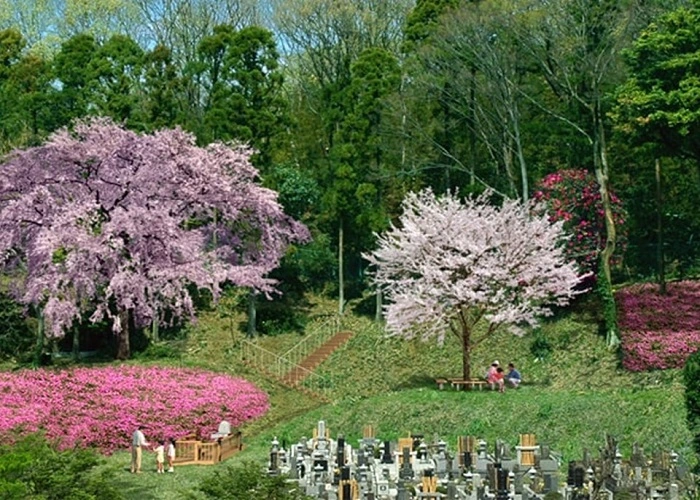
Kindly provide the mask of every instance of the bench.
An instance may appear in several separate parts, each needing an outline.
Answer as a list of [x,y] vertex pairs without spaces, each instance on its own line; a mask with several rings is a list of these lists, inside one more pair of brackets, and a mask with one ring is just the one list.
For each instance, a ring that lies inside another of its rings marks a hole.
[[465,380],[460,378],[458,379],[450,379],[451,386],[457,389],[461,387],[472,390],[478,387],[479,390],[482,390],[482,388],[488,386],[488,381],[481,379],[473,379]]
[[445,385],[449,383],[452,388],[459,389],[462,387],[469,389],[479,388],[479,390],[488,385],[488,381],[481,379],[473,379],[465,380],[461,378],[436,378],[435,381],[437,385],[439,390],[443,389]]

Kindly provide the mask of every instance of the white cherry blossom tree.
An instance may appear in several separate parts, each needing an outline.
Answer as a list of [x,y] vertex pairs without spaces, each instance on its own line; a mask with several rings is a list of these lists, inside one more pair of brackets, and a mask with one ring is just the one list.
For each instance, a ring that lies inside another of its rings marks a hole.
[[[498,206],[490,203],[491,192],[463,200],[457,195],[448,194],[438,197],[430,190],[410,194],[403,202],[403,213],[398,222],[378,238],[378,249],[364,256],[374,265],[373,282],[385,291],[389,303],[385,308],[388,332],[410,339],[419,335],[424,341],[435,337],[441,344],[449,331],[459,339],[463,353],[463,377],[468,380],[471,375],[470,356],[473,348],[501,326],[508,326],[515,334],[522,335],[527,327],[537,326],[538,317],[551,315],[550,305],[564,306],[580,291],[575,286],[582,281],[575,264],[566,260],[561,243],[565,237],[561,222],[549,222],[547,215],[534,215],[530,205],[508,199]],[[476,327],[483,322],[486,329]]]

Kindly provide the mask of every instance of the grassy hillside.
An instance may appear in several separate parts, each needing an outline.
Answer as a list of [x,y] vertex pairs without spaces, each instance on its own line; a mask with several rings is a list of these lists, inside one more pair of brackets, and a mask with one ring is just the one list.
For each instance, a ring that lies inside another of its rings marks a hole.
[[[266,461],[270,441],[275,436],[290,443],[311,435],[317,420],[325,420],[334,437],[341,432],[355,445],[364,425],[374,425],[378,438],[393,439],[413,433],[423,433],[430,438],[436,434],[454,446],[458,435],[474,435],[492,442],[498,437],[516,445],[519,433],[534,432],[538,439],[563,455],[563,461],[579,458],[584,447],[595,451],[604,441],[606,432],[619,437],[625,455],[635,440],[648,450],[673,448],[692,464],[695,460],[690,446],[691,436],[686,426],[682,384],[679,370],[631,374],[620,369],[616,355],[608,350],[586,303],[575,310],[545,323],[540,331],[520,338],[501,331],[480,345],[473,354],[473,374],[478,377],[495,358],[503,364],[513,360],[522,371],[525,381],[524,387],[501,394],[489,391],[466,392],[436,389],[434,377],[461,374],[461,354],[455,339],[448,339],[444,346],[388,337],[382,329],[365,317],[349,314],[342,325],[355,332],[355,336],[320,367],[320,372],[330,379],[334,394],[333,403],[325,404],[273,382],[243,366],[238,359],[236,346],[241,335],[233,325],[238,323],[215,312],[206,313],[193,328],[178,358],[166,361],[224,371],[249,378],[270,394],[271,411],[262,419],[243,428],[247,449],[227,462],[228,466],[246,460]],[[148,474],[135,478],[127,472],[128,454],[118,452],[107,465],[117,471],[117,480],[130,498],[186,498],[200,478],[220,467],[182,467],[177,469],[177,480]],[[297,333],[261,340],[267,349],[284,351],[301,338]],[[332,305],[321,302],[314,307],[317,314],[323,316]]]

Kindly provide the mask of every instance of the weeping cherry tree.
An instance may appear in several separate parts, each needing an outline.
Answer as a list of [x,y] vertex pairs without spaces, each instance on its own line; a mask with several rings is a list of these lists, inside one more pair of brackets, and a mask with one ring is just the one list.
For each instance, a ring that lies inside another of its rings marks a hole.
[[26,281],[21,301],[42,308],[47,334],[59,339],[88,312],[92,322],[108,319],[117,338],[117,358],[130,356],[129,329],[164,320],[158,313],[167,310],[171,319],[194,316],[191,288],[208,290],[215,299],[223,282],[270,294],[276,283],[266,275],[278,265],[289,244],[308,239],[308,229],[284,214],[276,193],[259,185],[257,170],[250,164],[250,149],[215,143],[203,148],[196,146],[194,136],[177,129],[142,135],[125,129],[108,120],[96,118],[56,132],[44,145],[11,153],[0,167],[0,262],[19,261],[26,270]]

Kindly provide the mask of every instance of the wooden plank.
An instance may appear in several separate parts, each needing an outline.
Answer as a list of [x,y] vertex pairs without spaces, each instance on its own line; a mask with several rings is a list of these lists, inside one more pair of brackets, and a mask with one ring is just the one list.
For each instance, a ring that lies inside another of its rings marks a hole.
[[488,385],[486,381],[478,379],[465,380],[461,379],[453,379],[451,382],[452,387],[458,388],[461,386],[468,388],[473,389],[477,387],[481,390],[484,386]]

